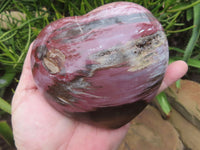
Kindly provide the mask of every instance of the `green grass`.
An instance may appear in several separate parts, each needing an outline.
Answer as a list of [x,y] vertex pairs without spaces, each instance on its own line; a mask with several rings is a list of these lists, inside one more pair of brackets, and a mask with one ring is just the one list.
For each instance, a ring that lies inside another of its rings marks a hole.
[[[18,80],[18,77],[21,72],[23,64],[28,48],[31,43],[45,26],[51,22],[64,17],[78,15],[83,15],[99,6],[104,5],[104,4],[117,1],[118,0],[72,0],[74,1],[66,0],[56,0],[58,1],[48,0],[0,0],[0,14],[4,14],[5,18],[0,17],[0,22],[5,21],[6,28],[0,23],[0,93],[1,101],[3,101],[4,95],[7,87]],[[170,63],[177,60],[181,59],[186,61],[190,67],[189,71],[191,72],[200,73],[200,40],[199,36],[200,32],[200,0],[191,1],[185,0],[128,0],[126,1],[138,3],[151,11],[157,19],[161,22],[169,40],[170,50]],[[25,15],[26,17],[15,18],[8,12],[17,11]],[[1,108],[10,108],[5,102],[6,106]]]

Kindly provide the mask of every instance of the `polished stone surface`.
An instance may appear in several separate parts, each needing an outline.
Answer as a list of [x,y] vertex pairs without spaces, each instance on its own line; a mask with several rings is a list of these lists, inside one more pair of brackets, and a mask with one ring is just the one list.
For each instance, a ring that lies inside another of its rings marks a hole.
[[161,25],[151,13],[143,7],[134,3],[126,2],[115,2],[100,7],[83,16],[77,16],[64,18],[56,21],[44,28],[35,41],[33,46],[31,59],[32,63],[32,70],[34,78],[38,87],[44,95],[49,103],[59,111],[67,116],[93,125],[111,128],[117,128],[127,123],[144,109],[148,102],[154,98],[161,83],[168,63],[168,45],[166,36]]

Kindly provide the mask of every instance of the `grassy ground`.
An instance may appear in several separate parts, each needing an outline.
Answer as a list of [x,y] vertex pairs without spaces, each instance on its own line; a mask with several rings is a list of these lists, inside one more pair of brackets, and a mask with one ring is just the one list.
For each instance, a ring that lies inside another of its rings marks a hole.
[[[8,95],[12,95],[17,84],[19,76],[22,70],[23,62],[30,44],[37,36],[42,29],[48,24],[53,21],[64,17],[78,15],[82,15],[101,5],[116,1],[118,0],[72,0],[74,1],[66,0],[42,0],[44,1],[36,0],[1,0],[0,3],[0,72],[0,107],[2,110],[0,113],[1,118],[5,119],[5,114],[10,113],[10,100],[12,96],[8,97]],[[170,47],[170,63],[176,60],[181,59],[187,61],[189,67],[189,71],[188,75],[193,74],[200,74],[200,41],[199,37],[200,31],[200,0],[156,0],[126,0],[128,1],[137,3],[149,9],[160,22],[163,26],[168,38]],[[9,129],[7,129],[11,137],[5,138],[12,146],[12,134]],[[5,124],[5,122],[1,121],[0,126]],[[2,127],[6,129],[9,127]]]

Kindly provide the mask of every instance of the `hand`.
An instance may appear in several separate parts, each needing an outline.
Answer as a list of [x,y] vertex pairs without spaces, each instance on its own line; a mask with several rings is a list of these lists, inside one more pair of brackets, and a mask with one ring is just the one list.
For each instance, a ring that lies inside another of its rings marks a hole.
[[[111,130],[93,127],[83,123],[69,119],[56,111],[48,104],[38,90],[33,80],[30,64],[30,53],[31,45],[24,64],[23,69],[20,80],[12,101],[12,121],[13,131],[16,147],[20,150],[80,150],[112,150],[117,149],[120,143],[123,139],[129,127],[129,124],[115,130]],[[166,88],[185,74],[187,70],[187,64],[182,61],[178,61],[169,65],[166,72],[163,82],[158,92],[160,92]]]

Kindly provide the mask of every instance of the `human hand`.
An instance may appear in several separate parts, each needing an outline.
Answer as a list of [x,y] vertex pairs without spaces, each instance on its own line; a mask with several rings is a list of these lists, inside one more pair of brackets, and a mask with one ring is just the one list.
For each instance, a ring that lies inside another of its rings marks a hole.
[[[30,53],[31,45],[24,64],[23,69],[19,83],[14,95],[12,102],[12,123],[13,131],[16,147],[21,150],[80,150],[115,150],[119,145],[123,139],[130,125],[128,124],[118,129],[112,130],[99,128],[82,123],[68,118],[64,116],[52,108],[47,102],[42,95],[38,90],[33,79],[31,70],[30,61]],[[164,79],[159,90],[159,93],[166,88],[185,74],[187,70],[187,64],[182,61],[176,61],[168,66]]]

